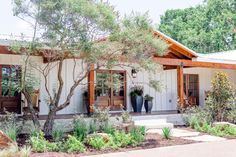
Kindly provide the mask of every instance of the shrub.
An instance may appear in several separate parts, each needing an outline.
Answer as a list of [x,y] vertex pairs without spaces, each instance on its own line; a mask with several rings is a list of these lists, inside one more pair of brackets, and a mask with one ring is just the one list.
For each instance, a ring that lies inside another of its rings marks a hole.
[[41,131],[34,134],[34,135],[30,137],[30,142],[32,146],[32,149],[37,152],[45,152],[47,149],[47,142],[44,137],[44,133]]
[[30,137],[30,142],[32,146],[33,151],[39,152],[54,151],[59,151],[59,148],[57,143],[49,142],[44,138],[44,133],[41,131],[37,132],[36,131],[34,135]]
[[7,112],[6,111],[6,115],[0,115],[0,130],[1,130],[9,137],[14,141],[16,141],[18,134],[19,128],[16,123],[16,119],[17,115],[13,113]]
[[100,150],[104,148],[106,143],[105,142],[101,136],[93,136],[89,138],[88,139],[87,143],[95,149]]
[[132,121],[132,117],[131,117],[130,113],[122,108],[122,112],[121,116],[123,124],[124,123],[128,123]]
[[96,128],[100,131],[103,130],[104,127],[109,124],[110,117],[111,117],[110,113],[110,109],[109,107],[101,109],[102,108],[96,107],[98,108],[94,108],[94,113],[93,117],[94,121],[97,125],[98,128]]
[[87,124],[85,121],[84,117],[82,116],[78,116],[74,117],[74,122],[73,120],[74,128],[74,135],[81,141],[83,141],[86,137],[88,133]]
[[104,125],[104,128],[102,128],[102,131],[108,134],[114,134],[115,130],[115,128],[113,128],[113,126],[109,124]]
[[122,132],[118,131],[115,131],[113,135],[113,137],[115,144],[119,147],[125,147],[129,145],[136,144],[131,135],[129,134],[124,133],[126,132],[120,131]]
[[232,84],[229,79],[229,78],[225,73],[221,72],[216,72],[212,81],[212,88],[207,99],[206,103],[206,107],[211,113],[212,119],[215,121],[227,121],[231,119],[227,116],[231,115],[227,113],[231,112],[229,111],[235,110],[235,106],[234,97],[235,89],[234,89]]
[[145,127],[135,127],[137,128],[133,128],[130,132],[130,134],[133,139],[133,141],[136,141],[132,144],[140,144],[143,140],[144,142],[145,136]]
[[52,136],[54,141],[58,142],[62,140],[64,133],[61,129],[55,129],[54,131],[53,129]]
[[85,152],[86,149],[85,148],[84,144],[80,141],[74,136],[68,135],[68,138],[65,143],[64,146],[63,150],[69,153],[78,152]]
[[96,132],[98,129],[97,124],[93,121],[95,120],[91,120],[89,124],[88,133],[92,134]]
[[16,141],[18,134],[18,130],[16,126],[11,126],[10,128],[10,126],[6,128],[5,133],[6,135],[14,141]]
[[167,127],[166,127],[162,129],[162,133],[164,138],[168,140],[171,139],[171,129]]
[[185,109],[184,114],[184,119],[187,125],[188,125],[193,129],[195,129],[198,125],[202,126],[204,122],[205,123],[211,123],[212,119],[211,118],[210,112],[207,110],[203,108],[195,107],[189,107]]

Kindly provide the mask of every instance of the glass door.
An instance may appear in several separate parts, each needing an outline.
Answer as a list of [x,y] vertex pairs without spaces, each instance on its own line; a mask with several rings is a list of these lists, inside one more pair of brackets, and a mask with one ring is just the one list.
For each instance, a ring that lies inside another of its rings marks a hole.
[[113,111],[117,111],[121,109],[121,107],[127,108],[126,107],[126,100],[125,102],[126,94],[126,75],[125,71],[113,70],[98,70],[96,74],[96,101],[98,106],[103,108],[106,107],[111,107],[109,108]]
[[194,106],[195,105],[199,105],[199,76],[196,74],[184,74],[184,91],[185,97],[187,100],[188,105],[187,103],[186,105]]

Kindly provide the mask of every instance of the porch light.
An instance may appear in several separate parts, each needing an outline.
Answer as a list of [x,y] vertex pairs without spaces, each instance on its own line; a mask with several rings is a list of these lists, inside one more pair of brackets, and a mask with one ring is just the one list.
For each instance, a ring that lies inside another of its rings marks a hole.
[[137,77],[137,71],[134,69],[132,69],[131,72],[132,77],[135,78]]

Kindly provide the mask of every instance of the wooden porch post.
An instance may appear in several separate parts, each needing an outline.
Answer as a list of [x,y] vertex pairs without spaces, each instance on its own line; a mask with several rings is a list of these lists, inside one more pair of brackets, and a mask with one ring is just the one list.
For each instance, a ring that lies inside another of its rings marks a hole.
[[181,109],[182,108],[183,108],[185,104],[184,103],[184,80],[183,69],[183,65],[179,65],[181,66],[177,66],[177,87],[178,97]]
[[90,71],[88,75],[88,100],[89,110],[91,114],[93,111],[94,104],[95,100],[95,84],[94,86],[95,81],[95,77],[94,64],[91,64],[90,67]]

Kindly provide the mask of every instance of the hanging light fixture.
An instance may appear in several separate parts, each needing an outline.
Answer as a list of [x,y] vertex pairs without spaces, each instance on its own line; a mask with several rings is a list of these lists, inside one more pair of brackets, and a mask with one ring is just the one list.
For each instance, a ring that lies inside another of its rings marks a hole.
[[137,73],[136,69],[132,69],[131,72],[132,77],[135,78],[137,77]]

